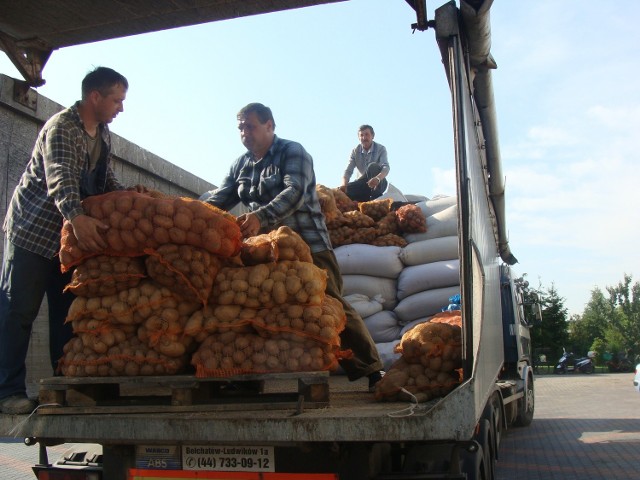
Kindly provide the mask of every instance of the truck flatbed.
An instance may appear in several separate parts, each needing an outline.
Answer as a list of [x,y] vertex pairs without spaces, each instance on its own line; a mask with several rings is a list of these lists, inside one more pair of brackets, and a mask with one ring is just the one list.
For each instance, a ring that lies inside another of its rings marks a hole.
[[[463,427],[475,423],[460,416],[458,405],[467,403],[472,392],[471,383],[463,383],[446,396],[446,403],[437,399],[418,404],[411,402],[377,402],[369,391],[366,379],[350,383],[344,374],[327,376],[328,402],[321,406],[305,401],[304,393],[299,393],[299,375],[281,375],[264,382],[263,391],[254,396],[241,394],[198,405],[170,405],[163,400],[143,405],[139,399],[118,405],[91,404],[91,398],[84,406],[72,399],[72,406],[55,406],[55,402],[45,403],[32,416],[3,416],[0,425],[5,435],[12,429],[12,435],[48,438],[64,438],[66,442],[91,442],[98,432],[103,443],[133,442],[138,444],[151,443],[252,443],[257,438],[270,443],[354,441],[424,441],[448,439],[466,439],[471,433]],[[80,384],[82,379],[55,378],[42,380],[44,399],[51,398],[54,386],[61,388],[75,383]],[[167,385],[185,383],[202,383],[194,377],[167,377]],[[293,391],[298,394],[298,401],[275,401],[278,394],[289,394]],[[85,379],[84,385],[100,385],[109,379]],[[453,415],[450,408],[456,408],[455,423],[451,422]],[[159,377],[146,381],[150,386]],[[242,379],[254,381],[253,376]]]

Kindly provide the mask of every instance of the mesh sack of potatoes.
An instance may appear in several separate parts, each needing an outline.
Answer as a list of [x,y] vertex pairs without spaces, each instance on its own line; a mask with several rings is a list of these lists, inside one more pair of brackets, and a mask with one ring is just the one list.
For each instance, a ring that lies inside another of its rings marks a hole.
[[346,245],[354,243],[352,240],[356,230],[353,228],[345,225],[329,230],[329,234],[332,245],[334,248],[339,246]]
[[397,220],[396,211],[390,212],[377,222],[376,225],[379,237],[390,233],[395,234],[400,234],[401,232]]
[[206,249],[211,253],[224,257],[234,256],[239,252],[241,241],[241,232],[232,215],[198,200],[180,197],[155,198],[133,191],[116,191],[86,198],[82,203],[85,212],[92,217],[99,219],[109,226],[105,234],[105,239],[108,246],[103,252],[86,252],[79,248],[70,223],[66,220],[63,226],[60,259],[64,271],[90,257],[101,253],[119,256],[135,256],[144,254],[145,249],[150,248],[154,249],[168,243],[185,244]]
[[345,217],[343,213],[339,211],[338,215],[337,215],[333,218],[330,220],[326,220],[325,222],[328,230],[330,231],[334,229],[336,229],[348,224],[349,220]]
[[350,211],[358,210],[358,202],[355,201],[348,197],[346,193],[339,188],[333,188],[332,190],[336,204],[337,209],[343,213]]
[[[143,321],[137,330],[137,336],[139,340],[158,352],[169,357],[179,357],[190,352],[190,347],[194,346],[194,338],[184,334],[184,328],[190,317],[193,313],[201,305],[185,302],[179,302],[175,298],[171,301],[164,304],[161,309],[156,311]],[[197,305],[196,309],[193,305]]]
[[397,220],[399,226],[403,233],[425,233],[427,230],[427,225],[426,218],[420,207],[414,204],[401,206],[396,212]]
[[431,317],[429,321],[433,323],[444,323],[456,326],[460,328],[462,327],[461,310],[451,310],[449,311],[440,312]]
[[371,244],[378,235],[378,233],[375,227],[367,227],[363,228],[359,228],[355,229],[353,234],[351,238],[351,243]]
[[310,371],[334,371],[337,367],[337,347],[309,339],[299,342],[276,337],[266,339],[255,333],[238,333],[229,331],[224,333],[212,335],[205,339],[193,355],[191,362],[196,368],[196,377],[224,377],[242,374],[253,374]]
[[184,328],[184,334],[194,338],[197,343],[201,343],[205,339],[212,334],[223,333],[230,331],[240,333],[253,332],[252,324],[258,313],[257,309],[247,308],[236,305],[219,305],[215,306],[207,306],[196,311],[189,318]]
[[396,234],[388,233],[377,237],[371,242],[372,245],[377,246],[394,246],[405,247],[408,243],[404,238]]
[[292,261],[281,261],[281,262],[236,268],[232,267],[225,267],[221,268],[214,282],[213,290],[210,300],[210,304],[229,305],[237,305],[253,308],[269,307],[286,303],[293,303],[315,305],[321,305],[326,287],[327,277],[326,272],[313,264],[308,262]]
[[316,190],[320,204],[321,210],[325,218],[325,222],[329,223],[341,214],[341,213],[337,206],[333,190],[325,186],[320,184],[316,184]]
[[171,375],[182,373],[188,365],[188,356],[168,357],[159,353],[143,343],[133,334],[123,341],[110,347],[105,354],[97,354],[83,345],[82,341],[77,337],[72,338],[64,347],[64,354],[59,363],[61,372],[66,376],[75,377],[98,376],[102,377],[113,376],[132,376]]
[[433,322],[428,322],[422,323],[405,332],[395,349],[396,353],[401,353],[406,360],[411,363],[427,362],[431,357],[438,357],[445,361],[451,361],[455,364],[451,368],[458,368],[461,355],[461,327],[445,323]]
[[128,337],[136,333],[137,325],[117,325],[106,321],[89,318],[72,321],[72,326],[73,332],[82,342],[83,346],[88,348],[93,352],[97,354],[106,354],[109,348],[124,341]]
[[65,287],[64,292],[70,291],[77,296],[90,297],[112,295],[120,291],[137,286],[142,279],[146,277],[144,261],[141,257],[119,257],[101,255],[89,258],[75,268],[72,274],[71,282]]
[[112,295],[101,297],[75,297],[69,309],[66,320],[68,322],[83,319],[92,319],[111,322],[115,324],[132,325],[140,324],[154,313],[162,309],[164,305],[176,302],[174,295],[167,287],[160,286],[149,280],[143,280],[139,285]]
[[358,203],[358,207],[359,211],[366,215],[370,217],[375,221],[378,221],[385,217],[390,211],[393,203],[393,199],[389,198],[384,199],[374,200],[371,201]]
[[257,332],[266,338],[281,337],[293,341],[299,342],[307,338],[311,338],[319,342],[339,346],[340,342],[339,334],[345,329],[346,318],[342,303],[329,295],[325,295],[322,305],[308,306],[294,304],[282,305],[268,309],[263,309],[258,312],[252,323]]
[[265,234],[261,234],[243,240],[240,251],[240,255],[243,265],[250,266],[262,263],[267,263],[287,260],[296,261],[313,262],[311,254],[310,248],[300,235],[287,226],[282,226],[277,229]]
[[353,211],[345,212],[343,216],[345,220],[345,225],[349,226],[355,229],[360,228],[371,227],[375,225],[374,219],[367,215],[357,210]]
[[204,249],[188,245],[166,244],[154,249],[146,249],[148,256],[145,261],[149,277],[159,284],[171,288],[174,293],[186,301],[199,302],[206,306],[212,288],[214,279],[222,265],[219,258]]
[[461,383],[460,372],[456,370],[446,371],[440,371],[427,368],[420,364],[410,363],[401,357],[393,363],[381,380],[376,384],[374,396],[377,401],[409,401],[424,402],[437,397],[442,397]]

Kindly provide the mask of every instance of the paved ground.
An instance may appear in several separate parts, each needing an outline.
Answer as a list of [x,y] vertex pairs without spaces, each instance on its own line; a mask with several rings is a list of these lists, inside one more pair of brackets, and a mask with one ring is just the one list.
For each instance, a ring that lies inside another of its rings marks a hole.
[[504,438],[500,449],[496,480],[584,480],[626,480],[640,477],[640,396],[633,388],[633,373],[620,374],[570,374],[565,376],[541,375],[536,378],[536,409],[533,423],[528,427],[510,429]]
[[[588,375],[572,374],[567,376],[541,375],[536,378],[536,413],[531,427],[510,429],[504,437],[501,446],[496,480],[626,480],[639,477],[640,465],[640,396],[632,387],[633,374],[600,374]],[[26,447],[21,440],[0,437],[0,480],[34,480],[30,467],[38,462],[38,447]],[[69,445],[48,448],[52,462],[63,453]]]

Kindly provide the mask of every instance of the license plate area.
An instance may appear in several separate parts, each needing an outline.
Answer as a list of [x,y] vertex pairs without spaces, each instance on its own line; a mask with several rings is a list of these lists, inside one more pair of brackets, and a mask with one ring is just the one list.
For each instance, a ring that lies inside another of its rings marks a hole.
[[197,471],[249,472],[275,472],[275,455],[273,446],[240,446],[218,445],[184,445],[182,449],[182,470]]

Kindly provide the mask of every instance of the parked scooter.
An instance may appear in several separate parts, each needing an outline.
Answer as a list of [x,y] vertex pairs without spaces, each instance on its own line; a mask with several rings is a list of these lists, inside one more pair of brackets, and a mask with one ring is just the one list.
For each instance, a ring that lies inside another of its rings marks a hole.
[[595,369],[592,359],[588,356],[584,357],[578,357],[572,353],[563,349],[563,354],[557,363],[554,369],[554,374],[564,374],[568,372],[593,373]]

